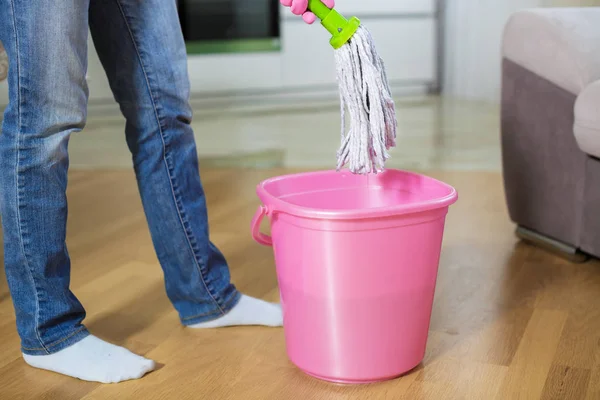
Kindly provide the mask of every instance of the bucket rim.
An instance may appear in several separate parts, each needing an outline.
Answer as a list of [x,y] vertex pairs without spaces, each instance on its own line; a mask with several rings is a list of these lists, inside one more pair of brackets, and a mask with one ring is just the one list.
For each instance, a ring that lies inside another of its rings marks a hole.
[[386,169],[382,174],[392,171],[415,177],[424,178],[433,183],[448,190],[447,195],[424,201],[406,204],[401,204],[383,207],[364,209],[330,210],[321,210],[292,204],[273,195],[265,187],[282,179],[311,175],[321,175],[346,173],[352,174],[346,171],[326,170],[294,173],[273,177],[265,180],[258,184],[256,190],[258,196],[267,209],[265,213],[269,216],[278,213],[283,213],[299,217],[315,219],[344,220],[350,220],[376,218],[395,216],[417,213],[443,208],[447,208],[455,203],[458,199],[458,193],[455,188],[450,185],[429,176],[410,171],[398,169]]

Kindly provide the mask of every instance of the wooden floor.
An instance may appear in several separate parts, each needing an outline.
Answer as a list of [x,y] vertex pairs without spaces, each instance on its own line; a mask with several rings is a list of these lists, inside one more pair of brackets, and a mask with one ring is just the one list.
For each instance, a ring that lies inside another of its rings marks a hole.
[[[87,325],[94,334],[158,361],[162,368],[140,380],[112,386],[84,382],[27,367],[21,359],[12,306],[4,277],[0,281],[0,399],[238,399],[242,400],[401,399],[472,399],[477,400],[600,399],[600,263],[574,265],[516,241],[505,211],[500,174],[494,173],[462,172],[430,173],[458,188],[461,197],[449,214],[426,359],[414,372],[402,378],[382,384],[349,387],[327,384],[303,375],[286,358],[282,329],[240,328],[196,332],[181,327],[164,291],[160,269],[154,255],[132,174],[125,172],[71,172],[69,242],[73,263],[72,286],[88,310]],[[251,242],[248,225],[258,203],[253,190],[258,181],[285,171],[254,171],[212,170],[202,172],[209,201],[212,237],[229,258],[234,281],[243,292],[270,300],[278,300],[272,251]]]

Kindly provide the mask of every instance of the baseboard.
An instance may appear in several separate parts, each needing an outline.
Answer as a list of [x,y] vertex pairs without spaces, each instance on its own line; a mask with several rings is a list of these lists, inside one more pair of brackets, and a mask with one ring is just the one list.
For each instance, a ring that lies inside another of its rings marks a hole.
[[[273,90],[257,90],[203,93],[196,93],[191,96],[190,101],[192,108],[205,111],[244,111],[259,110],[282,111],[292,109],[305,109],[317,107],[331,107],[339,104],[339,96],[337,86],[325,86],[323,87],[291,88],[285,88]],[[391,88],[394,96],[398,98],[419,97],[438,92],[438,88],[430,82],[391,82]],[[111,100],[90,100],[88,107],[88,114],[91,118],[119,114],[118,104]]]

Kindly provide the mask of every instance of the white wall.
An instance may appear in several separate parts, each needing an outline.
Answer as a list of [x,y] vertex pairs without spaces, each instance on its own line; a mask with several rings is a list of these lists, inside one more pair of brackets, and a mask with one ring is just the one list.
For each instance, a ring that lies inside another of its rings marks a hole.
[[521,9],[536,7],[557,6],[581,6],[600,5],[600,0],[446,0],[445,58],[444,73],[444,93],[450,96],[492,102],[499,102],[501,79],[501,43],[504,26],[511,14]]
[[500,94],[501,42],[503,27],[511,14],[520,9],[540,6],[541,0],[448,0],[446,7],[445,50],[444,81],[444,93],[450,96],[494,102],[498,100]]

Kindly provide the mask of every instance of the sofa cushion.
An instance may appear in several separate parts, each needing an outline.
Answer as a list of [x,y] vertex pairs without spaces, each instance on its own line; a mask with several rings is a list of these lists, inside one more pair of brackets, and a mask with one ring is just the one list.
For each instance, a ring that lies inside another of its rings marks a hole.
[[512,15],[505,28],[503,40],[503,56],[568,91],[577,95],[592,82],[600,79],[600,7],[589,7],[585,8],[551,8],[520,11]]
[[595,157],[600,158],[600,80],[586,87],[578,97],[575,106],[575,114],[574,133],[579,146],[585,153]]

